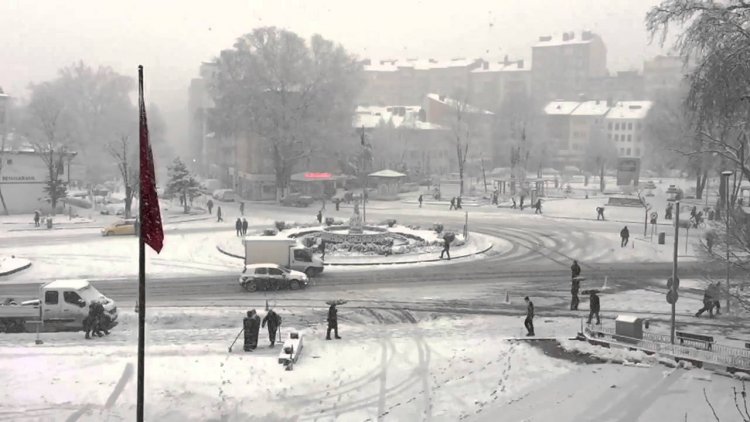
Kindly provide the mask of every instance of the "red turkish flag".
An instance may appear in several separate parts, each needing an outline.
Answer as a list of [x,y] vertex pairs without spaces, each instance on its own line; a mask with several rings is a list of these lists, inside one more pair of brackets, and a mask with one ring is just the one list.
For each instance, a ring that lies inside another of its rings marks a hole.
[[162,225],[156,186],[153,156],[149,141],[147,121],[143,89],[143,68],[139,65],[139,96],[140,130],[139,134],[140,148],[140,235],[146,245],[148,245],[159,254],[163,246],[164,235]]

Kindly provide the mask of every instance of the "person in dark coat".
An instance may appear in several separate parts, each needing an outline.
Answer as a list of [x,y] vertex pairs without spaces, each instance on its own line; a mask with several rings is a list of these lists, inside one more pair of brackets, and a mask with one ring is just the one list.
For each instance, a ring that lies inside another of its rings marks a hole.
[[334,198],[334,200],[336,211],[339,211],[340,209],[340,205],[341,199],[337,197],[338,198]]
[[444,246],[442,251],[441,252],[440,259],[443,259],[444,254],[448,254],[447,255],[448,260],[450,260],[450,243],[451,243],[448,239],[444,238]]
[[721,288],[721,282],[719,281],[713,287],[711,296],[713,301],[713,305],[716,309],[716,315],[721,315],[720,310]]
[[672,203],[669,203],[666,208],[665,213],[665,218],[666,220],[670,220],[672,219],[673,205]]
[[709,311],[709,317],[712,318],[714,317],[713,311],[714,305],[714,299],[712,296],[713,291],[710,285],[704,292],[703,301],[703,306],[695,315],[695,317],[700,317],[704,311]]
[[511,197],[512,203],[511,209],[516,209],[517,207],[517,203],[515,197]]
[[452,198],[451,198],[449,210],[453,210],[456,209],[456,198],[454,197]]
[[247,312],[247,317],[243,320],[244,338],[244,351],[251,351],[257,348],[260,325],[260,319],[255,310],[254,309]]
[[337,307],[336,303],[332,303],[329,308],[327,320],[328,323],[326,340],[331,340],[330,334],[333,329],[336,340],[341,338],[338,333],[337,314]]
[[626,247],[628,243],[629,237],[629,231],[626,225],[621,231],[620,233],[621,239],[621,247]]
[[221,207],[219,205],[217,208],[217,222],[223,222]]
[[248,226],[248,222],[245,217],[242,220],[242,234],[243,236],[247,235]]
[[577,277],[573,277],[571,284],[571,303],[570,310],[578,310],[578,308],[580,301],[578,294],[579,294],[580,286],[581,279]]
[[319,224],[323,223],[322,222],[322,210],[319,210],[316,216],[316,218]]
[[423,195],[421,193],[418,198],[419,206],[419,208],[422,208],[423,199]]
[[265,327],[268,323],[268,331],[269,335],[270,347],[273,348],[275,344],[276,333],[279,328],[281,324],[281,317],[271,309],[267,313],[262,320],[262,327]]
[[242,234],[242,220],[239,218],[237,218],[235,225],[236,232],[236,236],[240,237]]
[[578,294],[580,287],[580,281],[579,277],[581,273],[581,269],[576,259],[573,263],[571,266],[571,275],[572,281],[571,292],[572,296],[571,301],[571,310],[578,310],[579,300]]
[[212,213],[213,206],[214,204],[213,202],[210,198],[207,202],[207,206],[210,216]]
[[325,259],[326,249],[326,241],[323,239],[322,238],[319,244],[319,250],[321,253],[321,260],[323,260]]
[[524,207],[524,203],[525,197],[523,196],[520,197],[519,209],[522,210],[523,210]]
[[40,227],[40,212],[37,210],[35,210],[34,213],[34,219],[35,227]]
[[527,295],[524,299],[527,305],[527,312],[526,317],[524,321],[524,325],[527,330],[527,336],[535,336],[533,323],[534,313],[534,307],[533,303]]
[[596,208],[597,216],[597,220],[605,220],[604,215],[604,207],[598,207]]
[[240,202],[240,204],[239,209],[242,216],[244,216],[245,205],[244,202]]
[[690,213],[691,219],[695,219],[695,217],[697,213],[697,207],[695,206],[693,206]]
[[456,209],[462,209],[462,199],[460,196],[456,198]]
[[599,313],[600,311],[600,300],[594,289],[590,293],[590,311],[587,323],[591,324],[593,315],[596,315],[596,324],[601,325]]
[[542,214],[542,204],[541,199],[538,199],[535,204],[534,206],[535,210],[535,214]]

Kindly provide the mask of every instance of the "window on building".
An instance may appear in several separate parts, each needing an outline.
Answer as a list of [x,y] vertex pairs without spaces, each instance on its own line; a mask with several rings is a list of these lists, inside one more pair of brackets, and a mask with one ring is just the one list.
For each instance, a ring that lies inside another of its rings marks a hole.
[[632,123],[628,123],[627,125],[627,129],[630,130],[632,130]]
[[608,129],[611,131],[613,129],[613,125],[612,122],[609,122],[608,125]]
[[619,130],[620,129],[620,125],[619,123],[615,123],[615,130]]
[[619,141],[619,134],[615,134],[614,136],[614,140],[617,141]]
[[619,153],[620,155],[624,155],[624,150],[623,148],[619,148]]
[[627,137],[627,141],[630,142],[632,141],[632,135],[628,134]]
[[13,160],[11,159],[7,159],[6,164],[11,165],[13,164]]
[[613,138],[611,133],[609,133],[608,136],[608,140],[610,140],[610,142]]
[[626,151],[626,155],[630,156],[631,154],[631,148],[627,148]]

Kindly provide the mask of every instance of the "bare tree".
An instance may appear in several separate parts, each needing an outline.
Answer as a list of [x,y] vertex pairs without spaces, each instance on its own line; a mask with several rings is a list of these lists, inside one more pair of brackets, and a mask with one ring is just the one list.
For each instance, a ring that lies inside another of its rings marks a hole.
[[218,71],[211,85],[212,96],[216,105],[214,116],[216,122],[230,123],[218,133],[233,139],[259,138],[266,143],[266,150],[272,159],[276,179],[278,198],[284,195],[292,172],[299,161],[322,150],[333,152],[336,147],[329,142],[337,135],[351,132],[351,121],[361,65],[341,47],[315,34],[308,43],[296,34],[272,27],[258,29],[239,38],[232,49],[222,51],[216,62]]
[[121,135],[119,142],[110,144],[109,149],[110,154],[116,161],[118,169],[122,178],[125,191],[125,218],[130,218],[132,202],[139,183],[138,172],[135,167],[138,163],[134,156],[134,152],[130,146],[129,137],[126,135]]
[[70,154],[66,142],[69,138],[69,129],[65,105],[60,94],[58,86],[48,82],[33,87],[33,93],[28,108],[31,138],[36,140],[32,142],[35,151],[44,162],[46,169],[46,177],[44,191],[47,196],[46,200],[50,203],[52,216],[54,215],[59,201],[65,198],[67,193],[67,183],[60,178],[65,169],[65,158]]

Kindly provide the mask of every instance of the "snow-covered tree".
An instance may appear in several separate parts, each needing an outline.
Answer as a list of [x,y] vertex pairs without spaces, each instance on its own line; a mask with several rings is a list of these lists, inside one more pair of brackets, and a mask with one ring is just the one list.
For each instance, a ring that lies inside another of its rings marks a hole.
[[191,200],[199,195],[199,191],[200,185],[194,177],[190,173],[186,166],[178,156],[168,168],[168,180],[166,188],[166,194],[178,196],[184,208],[184,213],[188,213],[190,209],[189,204]]
[[124,200],[125,206],[125,217],[130,219],[132,202],[138,186],[139,180],[139,172],[136,166],[138,165],[138,157],[136,156],[135,149],[131,144],[127,135],[123,135],[118,143],[114,143],[110,145],[110,153],[117,163],[117,166],[123,181],[125,192],[125,196]]

